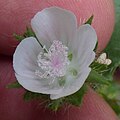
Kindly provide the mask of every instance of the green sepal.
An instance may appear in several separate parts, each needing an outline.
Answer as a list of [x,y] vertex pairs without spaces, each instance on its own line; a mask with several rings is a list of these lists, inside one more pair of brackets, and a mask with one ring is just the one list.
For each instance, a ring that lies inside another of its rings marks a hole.
[[47,107],[52,110],[55,111],[57,111],[61,106],[65,104],[65,103],[70,104],[77,106],[80,106],[82,103],[83,98],[87,90],[87,86],[85,85],[83,85],[81,89],[75,93],[69,96],[54,100],[50,100],[50,101]]
[[29,101],[37,99],[39,99],[42,98],[40,99],[48,98],[47,95],[46,95],[39,93],[35,93],[28,91],[25,92],[23,97],[24,101]]
[[99,73],[94,70],[91,70],[91,71],[86,81],[86,82],[91,83],[95,83],[99,84],[110,85],[110,81],[106,78],[100,74],[97,74]]
[[[94,17],[93,15],[83,24],[87,24],[91,25],[93,21]],[[96,52],[98,45],[98,39],[95,47],[94,50]]]
[[[33,28],[27,27],[26,26],[26,30],[23,35],[19,35],[15,33],[13,35],[16,40],[21,41],[28,37],[35,37],[40,46],[43,48],[43,46],[41,42],[39,41],[34,32],[32,29]],[[45,51],[47,53],[46,49],[44,49],[44,53]]]
[[26,27],[26,30],[23,35],[19,35],[15,33],[13,35],[16,40],[21,41],[28,37],[36,37],[35,33],[33,31],[30,27]]
[[32,28],[31,28],[27,26],[26,28],[26,32],[22,35],[26,38],[29,37],[36,37],[35,33],[33,32]]
[[[43,48],[43,46],[36,36],[33,30],[31,29],[33,28],[27,27],[26,26],[26,31],[23,35],[25,38],[30,37],[35,37],[40,46]],[[48,52],[45,50],[44,48],[44,52]]]
[[91,26],[94,16],[93,15],[83,24],[90,24]]
[[87,90],[87,86],[84,84],[80,89],[80,90],[73,94],[67,97],[66,97],[65,101],[70,104],[77,106],[80,106],[82,102],[84,96]]
[[59,98],[61,99],[51,100],[50,100],[47,106],[47,108],[52,109],[50,110],[57,111],[64,103],[63,99],[65,98]]
[[8,84],[6,88],[22,88],[22,87],[18,82],[15,82]]
[[14,33],[13,36],[16,40],[21,41],[25,38],[25,37],[21,35],[16,35],[18,34]]
[[23,97],[24,101],[28,102],[32,100],[42,100],[47,101],[45,103],[47,108],[52,109],[50,110],[56,111],[61,107],[64,102],[63,103],[63,98],[58,99],[54,100],[51,100],[49,95],[39,93],[35,93],[30,91],[27,91],[25,92]]
[[93,51],[96,52],[96,51],[98,47],[98,39],[95,47]]

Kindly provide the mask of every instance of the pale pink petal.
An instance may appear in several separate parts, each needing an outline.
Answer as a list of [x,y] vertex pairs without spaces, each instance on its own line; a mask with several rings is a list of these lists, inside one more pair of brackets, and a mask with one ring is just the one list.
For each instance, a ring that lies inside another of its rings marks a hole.
[[41,42],[42,44],[47,46],[47,48],[49,48],[53,41],[54,40],[58,40],[62,41],[64,45],[67,45],[69,41],[72,41],[74,37],[75,33],[77,29],[77,21],[75,15],[71,12],[67,10],[56,7],[49,7],[51,8],[47,8],[37,13],[31,21],[31,24],[34,31],[39,40],[43,40]]
[[58,87],[58,83],[56,82],[54,82],[54,86],[49,84],[52,80],[53,79],[46,80],[48,79],[41,79],[35,74],[36,70],[42,71],[39,66],[38,68],[37,58],[38,54],[43,51],[43,50],[40,46],[36,39],[32,37],[30,37],[25,39],[24,39],[17,47],[13,57],[13,66],[15,71],[15,75],[19,83],[26,89],[30,91],[35,92],[47,94],[55,94],[56,92],[58,93],[60,92],[60,88]]
[[75,62],[78,61],[79,67],[83,66],[83,64],[90,65],[90,63],[94,60],[95,56],[95,52],[94,54],[93,51],[96,45],[97,41],[97,36],[95,31],[92,26],[91,26],[87,24],[85,25],[80,26],[78,30],[77,35],[74,42],[71,43],[72,49],[74,57],[72,58],[75,58]]
[[53,94],[60,93],[62,89],[62,88],[59,87],[57,83],[54,83],[53,87],[52,85],[49,85],[50,80],[44,79],[36,79],[38,78],[35,79],[27,77],[21,76],[17,74],[15,74],[18,81],[24,88],[32,92],[46,94]]
[[52,99],[56,99],[67,96],[73,94],[79,90],[83,85],[89,74],[91,70],[91,69],[87,67],[82,70],[81,71],[78,76],[76,80],[72,80],[72,83],[71,80],[69,84],[69,78],[67,81],[68,83],[66,84],[61,92],[57,94],[58,93],[54,94],[51,94],[50,97]]
[[35,78],[35,70],[39,69],[37,63],[37,57],[40,52],[43,51],[41,47],[35,38],[31,37],[27,38],[26,38],[20,42],[20,43],[17,47],[13,57],[13,66],[16,73],[23,76],[33,78]]

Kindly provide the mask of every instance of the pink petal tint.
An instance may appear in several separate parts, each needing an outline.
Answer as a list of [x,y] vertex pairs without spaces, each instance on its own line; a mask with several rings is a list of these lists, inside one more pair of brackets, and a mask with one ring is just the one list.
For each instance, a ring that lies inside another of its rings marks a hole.
[[[46,52],[41,53],[40,51],[40,54],[38,56],[38,66],[43,69],[45,76],[46,74],[48,78],[51,77],[61,77],[65,75],[67,70],[67,66],[69,65],[68,54],[68,48],[61,43],[63,42],[57,41],[55,40],[49,49],[49,50],[46,54]],[[41,79],[43,75],[42,76],[41,72],[37,72],[38,76],[40,76]]]

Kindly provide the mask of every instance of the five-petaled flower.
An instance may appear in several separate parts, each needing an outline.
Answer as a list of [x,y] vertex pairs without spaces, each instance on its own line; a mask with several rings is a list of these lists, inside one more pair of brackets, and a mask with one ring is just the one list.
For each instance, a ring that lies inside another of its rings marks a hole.
[[[55,7],[51,7],[43,10],[37,13],[31,21],[31,26],[37,37],[37,39],[33,37],[30,37],[26,38],[18,45],[14,54],[13,61],[13,65],[15,72],[16,77],[19,83],[26,89],[30,91],[45,94],[50,94],[50,98],[52,99],[56,99],[70,95],[78,91],[83,85],[89,74],[91,70],[90,65],[93,61],[95,58],[94,48],[95,48],[97,37],[95,30],[89,25],[88,24],[77,27],[77,21],[75,15],[71,12],[67,10],[61,8]],[[44,45],[43,49],[37,40],[38,39],[42,45]]]

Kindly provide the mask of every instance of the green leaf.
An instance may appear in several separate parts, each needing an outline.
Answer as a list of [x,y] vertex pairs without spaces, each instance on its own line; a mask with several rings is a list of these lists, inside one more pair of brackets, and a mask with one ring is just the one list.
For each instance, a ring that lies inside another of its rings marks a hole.
[[7,88],[22,88],[22,87],[18,82],[14,82],[9,84],[8,83]]
[[83,24],[90,24],[91,26],[94,16],[93,15]]
[[110,81],[100,74],[98,74],[95,70],[91,70],[91,71],[86,81],[86,82],[91,83],[95,83],[100,84],[109,85],[110,83]]
[[109,73],[106,74],[106,76],[112,79],[114,72],[116,69],[116,68],[120,66],[120,53],[119,55],[120,51],[120,0],[114,0],[115,4],[116,12],[116,22],[114,31],[110,41],[106,49],[105,48],[105,52],[109,55],[109,57],[112,61],[112,63],[110,67],[111,67],[111,70],[107,72]]
[[71,104],[76,106],[80,106],[82,102],[84,96],[87,90],[87,86],[86,85],[82,85],[84,86],[78,91],[72,95],[71,95],[67,97],[66,96],[66,100],[65,98],[66,102],[70,103]]

